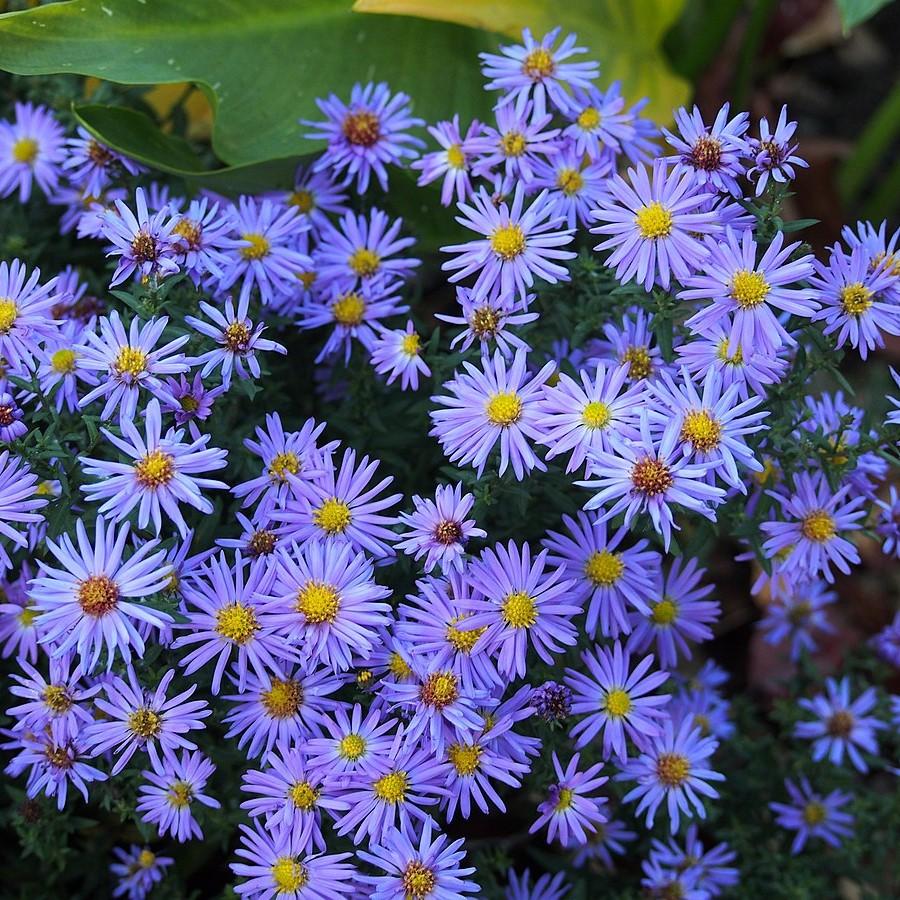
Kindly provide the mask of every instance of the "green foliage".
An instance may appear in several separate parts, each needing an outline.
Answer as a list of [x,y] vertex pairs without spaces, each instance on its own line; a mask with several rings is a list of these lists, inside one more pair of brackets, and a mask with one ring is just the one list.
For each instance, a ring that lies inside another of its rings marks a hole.
[[877,12],[893,0],[836,0],[836,4],[840,13],[844,29],[848,30],[862,23],[873,16]]

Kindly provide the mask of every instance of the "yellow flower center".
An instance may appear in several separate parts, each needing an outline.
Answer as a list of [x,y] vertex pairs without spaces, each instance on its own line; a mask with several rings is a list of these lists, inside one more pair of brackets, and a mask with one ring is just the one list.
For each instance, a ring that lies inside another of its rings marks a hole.
[[555,69],[555,64],[551,53],[546,49],[542,47],[537,47],[528,54],[523,62],[522,70],[524,74],[534,81],[539,81],[553,73]]
[[74,372],[76,368],[76,352],[70,349],[64,348],[54,352],[51,357],[51,365],[54,371],[62,375],[70,374]]
[[295,893],[306,885],[309,879],[308,870],[299,860],[293,857],[284,856],[277,858],[271,869],[271,876],[276,888],[276,894],[286,894]]
[[349,143],[363,147],[372,147],[379,139],[381,134],[379,117],[374,113],[367,110],[355,111],[346,115],[342,124],[342,132]]
[[68,712],[71,708],[74,702],[66,687],[61,685],[56,685],[50,684],[44,689],[42,695],[42,699],[44,703],[53,713],[58,715]]
[[18,309],[16,303],[10,298],[0,298],[0,334],[8,334],[11,330],[15,322],[18,315]]
[[470,745],[459,743],[454,743],[448,749],[448,759],[454,767],[459,776],[471,776],[478,770],[483,750],[478,744]]
[[13,143],[12,148],[12,152],[13,160],[18,163],[32,164],[37,157],[39,150],[39,145],[37,141],[31,138],[20,138]]
[[819,509],[811,512],[803,518],[801,528],[802,535],[809,540],[820,543],[824,543],[834,538],[836,534],[836,524],[834,519],[826,510]]
[[581,111],[576,120],[578,127],[585,131],[591,131],[599,125],[601,121],[601,114],[597,108],[589,106]]
[[80,583],[78,590],[77,597],[80,607],[86,615],[99,618],[111,612],[116,608],[119,596],[119,590],[115,582],[105,575],[92,575]]
[[226,348],[233,353],[244,353],[247,351],[251,337],[251,330],[246,322],[232,321],[226,328],[223,334],[223,338]]
[[256,558],[273,553],[277,544],[278,537],[272,532],[261,528],[253,533],[248,542],[248,550],[251,556]]
[[446,156],[449,167],[459,170],[466,168],[466,157],[460,145],[456,143],[449,145],[446,151]]
[[690,162],[695,168],[707,171],[714,171],[720,166],[722,151],[721,142],[711,136],[705,135],[697,139],[690,152]]
[[143,350],[126,345],[121,347],[112,366],[113,373],[126,381],[135,379],[146,370],[148,358]]
[[576,169],[567,167],[560,170],[557,176],[557,187],[567,196],[573,196],[579,193],[583,187],[584,183],[584,178],[580,171]]
[[575,795],[573,790],[569,788],[564,787],[558,789],[557,796],[557,801],[553,811],[558,812],[564,812],[572,806],[573,800]]
[[806,824],[810,826],[818,825],[825,821],[827,813],[823,804],[813,801],[805,805],[803,812],[803,818]]
[[338,753],[341,758],[351,761],[356,761],[363,756],[366,750],[366,741],[362,736],[356,733],[351,733],[340,739],[338,746]]
[[871,307],[873,292],[867,288],[860,282],[856,282],[841,289],[840,294],[840,299],[843,310],[848,315],[859,316],[863,314]]
[[635,490],[647,496],[653,497],[664,493],[672,487],[674,479],[666,463],[647,457],[635,463],[631,473],[632,482]]
[[296,716],[303,702],[304,694],[302,685],[296,680],[285,680],[273,678],[269,689],[261,693],[260,700],[266,712],[271,718],[284,719]]
[[594,585],[608,587],[616,583],[624,572],[625,566],[620,555],[604,550],[591,553],[586,562],[584,568],[585,575]]
[[34,626],[34,622],[38,617],[39,613],[34,607],[33,601],[28,601],[17,617],[19,623],[22,628],[29,628]]
[[200,224],[187,218],[183,218],[178,221],[173,229],[173,233],[181,237],[187,245],[189,249],[196,249],[199,247],[202,233]]
[[366,308],[366,302],[360,295],[354,292],[350,292],[339,297],[332,305],[331,309],[334,320],[339,324],[348,327],[358,326],[363,320]]
[[611,420],[612,415],[610,408],[607,404],[600,401],[590,401],[584,408],[582,414],[582,421],[585,426],[590,429],[596,429],[605,428]]
[[131,252],[136,261],[142,263],[153,262],[158,258],[159,252],[157,241],[154,236],[145,231],[139,231],[132,240],[131,245]]
[[267,256],[270,251],[270,242],[263,234],[255,232],[248,232],[241,235],[242,240],[248,243],[248,246],[240,248],[240,254],[243,259],[248,261],[259,260]]
[[652,240],[667,237],[671,234],[673,223],[673,214],[659,202],[654,202],[637,210],[635,217],[635,222],[642,238]]
[[404,771],[393,771],[381,777],[374,782],[373,789],[376,797],[384,803],[396,804],[404,801],[408,785],[408,774]]
[[420,688],[420,699],[424,704],[440,710],[444,708],[457,700],[459,696],[457,677],[448,671],[429,674]]
[[500,147],[503,154],[507,157],[517,158],[524,154],[527,147],[526,137],[520,132],[514,131],[510,131],[501,136]]
[[505,261],[511,261],[523,253],[526,248],[526,241],[524,233],[518,224],[510,223],[496,229],[490,239],[490,244],[497,257]]
[[315,208],[315,202],[314,195],[308,189],[299,189],[290,194],[287,201],[288,205],[297,207],[301,213],[307,214]]
[[329,535],[336,535],[344,532],[350,524],[352,516],[349,506],[344,502],[335,498],[329,498],[321,506],[313,512],[313,523]]
[[664,752],[658,757],[656,765],[656,772],[658,780],[666,787],[677,787],[687,779],[690,769],[690,763],[687,757],[681,754],[670,752]]
[[419,355],[420,351],[420,336],[416,333],[406,333],[402,339],[401,344],[401,352],[411,358]]
[[200,404],[195,396],[187,394],[179,398],[179,404],[182,410],[189,413],[196,412],[199,408]]
[[507,427],[517,422],[521,417],[523,405],[521,400],[515,392],[503,392],[493,395],[485,405],[485,412],[488,419],[492,424],[501,427]]
[[802,626],[808,619],[812,612],[812,604],[808,601],[803,600],[792,604],[787,611],[787,617],[790,623],[795,626]]
[[178,809],[189,807],[193,799],[193,789],[191,784],[185,781],[177,780],[171,784],[167,793],[167,799],[170,805]]
[[156,855],[148,849],[143,849],[138,856],[138,864],[140,868],[147,869],[151,868],[156,863]]
[[159,735],[162,729],[162,720],[159,714],[148,707],[142,706],[130,714],[128,718],[128,727],[131,732],[144,739],[152,739]]
[[171,481],[175,474],[174,457],[170,454],[156,449],[151,451],[142,459],[137,462],[134,467],[135,476],[139,485],[146,489],[153,490],[166,485]]
[[437,877],[432,870],[419,861],[411,861],[406,867],[403,874],[401,883],[404,894],[403,900],[423,900],[433,891],[437,884]]
[[680,437],[682,441],[692,443],[696,449],[702,452],[710,452],[718,447],[721,435],[721,424],[705,410],[695,410],[687,413],[683,422]]
[[287,482],[287,478],[288,474],[295,475],[301,470],[301,464],[296,454],[290,451],[284,451],[276,454],[270,462],[267,471],[269,477],[272,482]]
[[312,624],[333,623],[337,616],[340,605],[340,598],[337,589],[332,585],[316,581],[310,581],[298,590],[296,606],[297,611],[303,614],[307,623]]
[[380,258],[378,254],[371,250],[365,247],[358,247],[351,255],[347,261],[352,271],[360,277],[365,278],[372,276],[378,271],[380,263]]
[[67,770],[72,768],[74,761],[72,756],[66,747],[55,745],[47,747],[44,752],[48,763],[56,769]]
[[236,601],[221,608],[216,615],[216,632],[226,639],[230,640],[239,645],[244,645],[253,638],[260,627],[257,617],[253,608]]
[[846,738],[851,734],[855,724],[854,716],[849,711],[843,710],[838,710],[828,719],[827,726],[827,732],[830,736]]
[[604,709],[610,716],[617,717],[622,717],[627,715],[632,709],[632,702],[628,693],[624,690],[620,688],[615,688],[607,692],[604,702]]
[[469,617],[472,613],[462,613],[451,620],[447,627],[445,634],[446,639],[456,651],[469,655],[480,637],[486,630],[486,626],[469,630],[464,630],[457,627],[457,623]]
[[289,790],[288,797],[296,808],[303,811],[310,811],[315,808],[320,792],[316,789],[307,781],[300,781],[293,784]]
[[770,287],[763,274],[755,271],[740,270],[735,272],[731,280],[730,293],[733,300],[743,309],[752,309],[763,303],[768,295]]
[[633,346],[627,348],[622,356],[622,363],[629,364],[629,377],[636,380],[643,378],[647,378],[651,375],[653,368],[652,360],[648,348],[643,346]]
[[398,652],[394,651],[389,655],[388,665],[388,669],[395,678],[404,680],[412,677],[413,673],[411,668],[404,659]]
[[678,604],[672,599],[667,597],[655,604],[651,612],[651,619],[654,624],[662,626],[669,626],[674,622],[678,614]]
[[7,427],[11,425],[14,420],[13,412],[14,410],[12,406],[8,404],[0,405],[0,427]]
[[727,338],[724,338],[719,341],[716,354],[718,359],[724,363],[737,367],[743,365],[744,359],[742,350],[739,346],[733,355],[729,355],[729,342]]
[[489,338],[495,335],[499,328],[500,322],[500,316],[496,310],[492,307],[487,306],[476,309],[472,315],[470,326],[474,334],[481,339]]
[[505,624],[514,628],[530,628],[535,624],[538,614],[537,605],[533,597],[526,592],[519,591],[511,594],[503,600],[501,608],[501,617]]

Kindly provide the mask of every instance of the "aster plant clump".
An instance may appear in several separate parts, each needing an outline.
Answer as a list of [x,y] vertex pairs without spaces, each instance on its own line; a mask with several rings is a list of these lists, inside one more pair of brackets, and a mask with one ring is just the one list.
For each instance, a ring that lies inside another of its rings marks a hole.
[[[186,189],[105,146],[41,102],[13,104],[0,122],[0,229],[22,231],[21,252],[0,261],[0,651],[8,696],[1,738],[12,808],[0,821],[16,851],[14,882],[37,860],[51,896],[314,898],[485,898],[838,896],[838,882],[880,897],[898,889],[889,854],[900,838],[897,790],[900,640],[894,612],[824,671],[820,649],[846,630],[844,608],[873,557],[888,571],[900,548],[898,393],[880,351],[900,329],[900,249],[887,224],[859,223],[826,250],[803,243],[803,223],[784,218],[793,178],[806,164],[789,113],[758,121],[726,106],[708,122],[697,108],[674,110],[672,130],[657,127],[608,84],[576,37],[553,31],[482,55],[483,76],[496,104],[490,123],[417,119],[413,85],[364,84],[318,101],[322,118],[295,127],[328,143],[289,191],[231,198]],[[411,175],[444,209],[449,238],[440,249],[422,245],[414,222],[396,217],[392,186]],[[732,658],[735,631],[779,661],[783,675],[767,697],[752,695]],[[846,362],[859,358],[870,378],[848,380]]]

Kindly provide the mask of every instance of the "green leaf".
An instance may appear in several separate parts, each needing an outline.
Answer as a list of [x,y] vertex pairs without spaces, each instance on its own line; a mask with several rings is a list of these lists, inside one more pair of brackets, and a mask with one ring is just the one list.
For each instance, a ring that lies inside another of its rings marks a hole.
[[523,27],[530,27],[537,37],[557,26],[577,33],[580,45],[588,49],[589,57],[601,61],[603,82],[621,80],[624,94],[631,103],[648,97],[647,115],[658,121],[669,122],[673,108],[684,104],[690,96],[690,84],[672,71],[661,50],[661,44],[668,30],[679,17],[687,0],[569,0],[557,3],[545,0],[401,0],[355,0],[354,9],[361,12],[403,15],[459,23],[503,33],[513,39],[520,39]]
[[865,21],[889,3],[892,0],[837,0],[837,5],[845,31],[849,30]]
[[[211,142],[218,158],[232,166],[301,155],[322,146],[305,138],[299,118],[323,119],[314,99],[333,93],[346,98],[356,81],[381,80],[413,96],[416,114],[433,121],[459,112],[463,120],[490,115],[491,99],[483,87],[476,54],[494,45],[495,37],[458,26],[416,19],[354,15],[347,0],[222,0],[198,3],[170,0],[71,0],[0,16],[0,68],[21,75],[74,73],[126,84],[199,83],[210,98],[215,116]],[[171,167],[193,170],[184,148],[155,138],[144,153],[173,152],[179,161],[169,160]],[[111,115],[105,123],[119,128]]]

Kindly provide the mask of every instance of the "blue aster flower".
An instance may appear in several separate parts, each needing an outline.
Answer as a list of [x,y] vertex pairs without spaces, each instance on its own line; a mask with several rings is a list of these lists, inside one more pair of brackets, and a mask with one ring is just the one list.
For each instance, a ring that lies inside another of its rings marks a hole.
[[118,883],[113,892],[113,897],[127,896],[127,900],[144,900],[156,884],[163,879],[167,867],[174,865],[175,860],[170,857],[157,855],[147,847],[132,844],[127,851],[118,847],[113,849],[113,854],[118,861],[109,866],[111,874],[117,877]]
[[63,298],[56,278],[43,285],[39,285],[40,269],[33,269],[29,276],[26,266],[15,258],[11,263],[0,261],[0,355],[14,370],[21,369],[31,371],[34,367],[34,357],[38,353],[40,343],[55,339],[60,323],[53,318],[53,309]]
[[28,526],[40,523],[44,518],[42,513],[36,512],[48,504],[48,497],[39,496],[37,475],[33,473],[28,463],[8,450],[3,450],[0,454],[0,537],[5,538],[0,544],[0,575],[12,567],[12,561],[5,545],[8,541],[15,547],[28,547],[28,539],[13,525],[18,524]]
[[420,375],[428,378],[432,372],[422,357],[422,348],[421,339],[410,319],[404,329],[389,330],[384,328],[379,328],[379,335],[373,343],[371,349],[371,364],[379,375],[387,375],[387,384],[391,385],[400,377],[401,390],[418,390]]
[[416,184],[424,186],[442,178],[441,201],[442,206],[449,206],[455,197],[458,203],[467,200],[472,192],[472,165],[483,144],[483,127],[479,121],[473,119],[464,136],[460,130],[459,115],[454,115],[451,121],[442,121],[428,128],[428,132],[440,146],[440,150],[429,152],[411,164],[411,168],[421,171]]
[[785,829],[796,832],[791,849],[793,855],[800,853],[811,838],[822,839],[832,847],[839,847],[843,839],[853,834],[854,816],[843,809],[852,799],[852,795],[837,789],[824,796],[813,790],[807,778],[801,777],[798,784],[786,778],[785,787],[791,799],[791,804],[772,802],[767,804],[776,816],[776,823]]
[[46,196],[55,192],[61,173],[61,165],[65,157],[65,134],[62,127],[46,106],[17,102],[14,106],[15,119],[11,122],[7,120],[0,121],[0,197],[8,197],[18,188],[20,202],[24,204],[29,200],[35,181]]
[[636,135],[633,112],[624,110],[626,100],[622,97],[620,82],[614,82],[604,92],[595,86],[582,90],[576,88],[566,117],[571,123],[562,129],[562,137],[573,141],[575,152],[596,162],[613,163],[624,145],[632,141]]
[[808,163],[796,154],[797,145],[792,142],[797,126],[797,122],[787,122],[787,105],[783,105],[773,131],[766,117],[761,118],[759,125],[759,138],[749,138],[750,150],[749,155],[753,164],[748,170],[748,175],[752,181],[756,178],[756,197],[760,196],[764,191],[770,179],[778,184],[785,184],[796,177],[795,167],[808,168]]
[[63,163],[62,168],[70,182],[80,187],[88,194],[99,197],[106,187],[126,174],[134,176],[147,170],[135,161],[100,142],[85,129],[79,125],[76,137],[67,139],[67,156]]
[[795,663],[803,652],[813,654],[818,648],[818,636],[826,634],[834,634],[835,628],[827,615],[827,608],[837,600],[837,593],[829,590],[822,582],[814,580],[796,586],[784,596],[774,597],[765,610],[764,616],[757,625],[767,643],[777,646],[787,641],[789,645],[790,659]]

